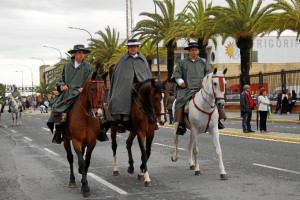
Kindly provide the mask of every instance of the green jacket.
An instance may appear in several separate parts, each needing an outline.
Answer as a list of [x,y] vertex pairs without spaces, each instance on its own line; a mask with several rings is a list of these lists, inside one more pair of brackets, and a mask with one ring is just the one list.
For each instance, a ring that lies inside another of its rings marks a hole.
[[[78,89],[83,87],[85,82],[90,74],[92,73],[93,69],[93,68],[88,62],[84,61],[76,68],[74,66],[74,59],[72,59],[71,62],[67,63],[64,67],[61,75],[57,84],[57,88],[60,93],[58,97],[54,100],[53,107],[52,106],[53,110],[52,112],[58,114],[65,112],[71,107],[79,95],[79,91]],[[67,85],[69,89],[70,90],[62,92],[59,87],[62,85]]]
[[210,67],[206,61],[206,60],[199,57],[194,61],[192,61],[190,57],[188,57],[179,61],[172,75],[171,79],[173,82],[177,78],[182,78],[187,85],[188,86],[184,89],[180,88],[182,87],[177,86],[177,96],[175,105],[175,109],[178,109],[185,105],[190,98],[191,98],[192,94],[198,90],[202,81],[206,74],[209,74],[211,71]]
[[17,96],[18,98],[21,102],[21,93],[17,90],[15,90],[11,92],[11,95],[16,99]]
[[6,86],[2,84],[0,84],[0,97],[1,95],[0,100],[0,104],[3,105],[5,104],[5,90]]

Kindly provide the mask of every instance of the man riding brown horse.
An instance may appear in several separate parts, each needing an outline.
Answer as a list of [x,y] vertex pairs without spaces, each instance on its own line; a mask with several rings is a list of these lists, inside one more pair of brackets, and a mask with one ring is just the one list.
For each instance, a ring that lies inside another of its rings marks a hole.
[[[52,111],[49,119],[47,123],[48,127],[52,130],[55,123],[55,131],[54,136],[52,142],[59,144],[62,142],[62,127],[61,123],[65,121],[66,113],[71,107],[82,91],[84,84],[88,77],[93,71],[93,67],[89,63],[84,60],[84,54],[91,52],[87,49],[83,45],[79,44],[74,46],[75,47],[71,50],[67,52],[73,55],[70,62],[65,65],[62,71],[61,75],[57,84],[57,89],[60,93],[58,97],[55,100],[52,107]],[[108,139],[104,131],[99,134],[98,140],[103,141],[107,141]]]

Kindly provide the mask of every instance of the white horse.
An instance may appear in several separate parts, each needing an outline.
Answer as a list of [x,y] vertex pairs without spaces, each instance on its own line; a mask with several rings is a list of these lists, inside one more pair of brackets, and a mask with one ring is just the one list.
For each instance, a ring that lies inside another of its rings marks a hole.
[[13,123],[13,125],[21,125],[21,115],[22,103],[20,101],[16,101],[14,97],[10,94],[8,97],[9,107],[10,107]]
[[[205,76],[202,82],[202,88],[194,95],[192,99],[188,104],[188,120],[185,116],[185,123],[187,128],[191,130],[189,146],[189,165],[191,170],[195,169],[195,175],[201,175],[200,167],[198,161],[198,146],[197,135],[200,133],[204,133],[208,131],[212,135],[214,144],[219,161],[219,168],[221,171],[220,177],[223,181],[228,179],[223,163],[221,145],[220,147],[218,124],[218,108],[223,108],[225,104],[224,96],[225,90],[225,78],[224,76],[227,71],[227,68],[223,71],[218,71],[215,68],[213,72]],[[176,133],[178,126],[178,122],[174,123],[175,128],[174,135],[174,140],[175,150],[173,155],[171,159],[174,162],[178,160],[178,136]]]

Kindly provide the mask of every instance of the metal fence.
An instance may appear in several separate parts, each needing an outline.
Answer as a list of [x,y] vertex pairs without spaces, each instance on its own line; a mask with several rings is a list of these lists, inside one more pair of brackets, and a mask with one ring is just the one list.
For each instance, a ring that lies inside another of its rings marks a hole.
[[[266,73],[262,73],[250,75],[250,86],[252,91],[252,95],[256,96],[258,93],[260,88],[262,87],[266,88],[268,94],[270,99],[273,100],[276,98],[279,91],[294,90],[296,91],[298,100],[300,97],[300,70],[291,70],[287,71],[283,70],[279,72]],[[239,96],[242,90],[240,84],[241,76],[235,76],[233,77],[226,77],[226,96],[227,102],[234,101],[239,101]]]

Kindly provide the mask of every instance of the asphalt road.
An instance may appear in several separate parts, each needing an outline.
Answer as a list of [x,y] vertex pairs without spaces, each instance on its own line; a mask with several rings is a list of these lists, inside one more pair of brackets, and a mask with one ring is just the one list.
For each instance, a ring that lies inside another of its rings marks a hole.
[[[195,176],[193,171],[188,170],[188,134],[180,138],[180,159],[175,163],[170,160],[173,150],[172,128],[160,128],[157,132],[153,143],[151,156],[148,163],[148,169],[153,186],[149,188],[144,186],[143,182],[137,179],[140,163],[140,152],[136,140],[133,146],[133,150],[135,162],[135,173],[131,175],[127,173],[127,153],[125,145],[127,133],[119,134],[118,140],[119,144],[118,151],[119,176],[113,176],[111,142],[98,143],[93,153],[88,179],[91,190],[91,195],[88,199],[116,199],[120,200],[129,199],[190,199],[211,200],[220,199],[225,200],[239,199],[288,200],[300,199],[300,145],[295,143],[270,141],[255,139],[221,135],[220,139],[223,152],[223,159],[226,171],[229,177],[228,181],[220,181],[219,176],[218,162],[216,158],[212,141],[209,134],[199,135],[200,165],[203,175]],[[10,126],[11,121],[9,114],[3,114],[0,130],[0,149],[1,153],[0,166],[0,199],[37,199],[83,199],[80,190],[80,176],[75,169],[77,188],[71,189],[67,187],[69,180],[69,169],[65,151],[62,145],[51,144],[52,136],[45,124],[48,116],[22,116],[22,126]],[[77,159],[75,155],[74,165],[77,170]]]

